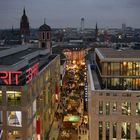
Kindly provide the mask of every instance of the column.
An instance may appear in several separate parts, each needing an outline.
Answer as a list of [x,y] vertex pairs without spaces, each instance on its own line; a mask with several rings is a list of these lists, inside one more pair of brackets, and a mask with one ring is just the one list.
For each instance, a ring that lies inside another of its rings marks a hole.
[[131,122],[131,130],[130,131],[131,135],[130,133],[131,139],[131,140],[135,140],[136,138],[136,128],[135,127],[136,123],[135,122]]
[[103,140],[106,140],[106,125],[104,121],[103,124]]
[[121,123],[119,121],[117,124],[117,140],[121,140]]

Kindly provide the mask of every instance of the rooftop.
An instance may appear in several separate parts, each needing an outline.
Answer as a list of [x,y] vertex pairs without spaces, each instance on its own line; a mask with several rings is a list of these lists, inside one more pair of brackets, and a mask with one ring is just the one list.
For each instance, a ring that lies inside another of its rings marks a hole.
[[129,59],[140,59],[140,50],[126,49],[123,48],[118,50],[113,48],[97,48],[96,47],[95,52],[99,55],[100,59],[104,60],[102,59],[110,59],[111,57],[111,61],[113,59],[122,59],[120,60]]

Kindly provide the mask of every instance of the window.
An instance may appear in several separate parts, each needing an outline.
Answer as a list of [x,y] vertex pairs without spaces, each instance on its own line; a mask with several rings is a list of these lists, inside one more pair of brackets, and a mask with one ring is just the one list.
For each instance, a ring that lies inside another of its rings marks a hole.
[[110,123],[108,122],[106,122],[106,127],[105,125],[106,129],[106,140],[109,140],[109,135]]
[[21,105],[21,92],[17,91],[6,91],[7,97],[7,104],[13,106],[17,106]]
[[106,102],[106,115],[109,115],[110,113],[110,102]]
[[103,114],[103,101],[99,101],[99,114]]
[[0,105],[2,105],[2,91],[0,91]]
[[13,126],[22,127],[22,115],[21,111],[7,111],[7,121],[9,126]]
[[113,138],[116,138],[117,132],[117,123],[115,121],[113,124]]
[[2,111],[0,111],[0,125],[2,125],[3,121]]
[[140,123],[136,123],[136,129],[135,127],[136,131],[136,140],[140,140]]
[[129,102],[123,102],[122,105],[122,115],[131,115],[131,103]]
[[140,115],[140,102],[139,102],[137,103],[136,104],[136,115]]
[[123,122],[121,126],[121,138],[124,139],[130,140],[131,134],[131,124],[126,122]]
[[113,112],[116,112],[117,110],[117,102],[113,102]]
[[103,134],[103,122],[100,121],[99,124],[99,140],[102,140]]

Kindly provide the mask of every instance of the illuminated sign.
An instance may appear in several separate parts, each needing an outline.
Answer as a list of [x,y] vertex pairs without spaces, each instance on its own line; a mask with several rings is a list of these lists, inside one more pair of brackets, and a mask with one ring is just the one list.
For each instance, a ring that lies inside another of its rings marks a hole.
[[28,84],[33,78],[34,77],[38,74],[39,64],[40,63],[38,63],[34,65],[30,68],[26,70],[26,83]]
[[18,85],[19,83],[19,75],[23,74],[22,73],[21,71],[9,71],[11,72],[4,71],[0,71],[0,79],[4,84],[9,85],[14,84]]
[[[10,85],[19,85],[19,78],[21,74],[22,76],[22,71],[0,71],[0,84],[3,83],[1,84]],[[39,68],[39,63],[35,64],[33,66],[26,70],[26,83],[28,84],[33,78],[34,77],[38,74]]]
[[88,83],[86,81],[85,83],[84,96],[84,110],[87,111],[88,109]]

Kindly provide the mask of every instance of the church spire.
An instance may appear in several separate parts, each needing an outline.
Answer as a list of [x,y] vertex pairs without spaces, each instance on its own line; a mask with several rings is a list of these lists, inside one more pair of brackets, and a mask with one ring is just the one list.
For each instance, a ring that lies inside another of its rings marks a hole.
[[25,6],[23,10],[23,15],[26,15]]

